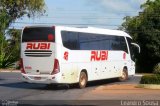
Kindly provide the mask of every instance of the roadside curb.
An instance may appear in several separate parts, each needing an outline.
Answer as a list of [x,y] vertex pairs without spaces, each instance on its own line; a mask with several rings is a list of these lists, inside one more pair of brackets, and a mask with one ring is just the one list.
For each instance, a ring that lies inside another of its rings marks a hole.
[[14,73],[20,73],[20,70],[0,70],[0,72],[14,72],[12,73],[16,72]]
[[137,85],[138,88],[142,88],[151,89],[160,89],[160,85],[152,84],[141,84]]
[[134,76],[140,77],[144,76],[141,74],[135,74]]

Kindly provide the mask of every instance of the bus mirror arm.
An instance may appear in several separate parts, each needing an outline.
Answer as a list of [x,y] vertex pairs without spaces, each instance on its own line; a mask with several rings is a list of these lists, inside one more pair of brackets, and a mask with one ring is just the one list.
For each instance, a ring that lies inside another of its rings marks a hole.
[[139,45],[135,43],[131,43],[132,45],[138,48],[138,52],[139,54],[141,50]]

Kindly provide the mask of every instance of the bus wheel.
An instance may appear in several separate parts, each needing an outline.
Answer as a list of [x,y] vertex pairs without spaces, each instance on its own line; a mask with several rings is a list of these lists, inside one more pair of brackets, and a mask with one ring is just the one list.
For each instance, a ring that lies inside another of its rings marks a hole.
[[122,74],[120,78],[119,76],[119,81],[124,81],[128,79],[128,72],[126,68],[124,68],[122,72]]
[[80,74],[79,82],[78,86],[79,84],[79,88],[81,88],[81,89],[86,87],[87,81],[87,77],[86,73],[82,71]]

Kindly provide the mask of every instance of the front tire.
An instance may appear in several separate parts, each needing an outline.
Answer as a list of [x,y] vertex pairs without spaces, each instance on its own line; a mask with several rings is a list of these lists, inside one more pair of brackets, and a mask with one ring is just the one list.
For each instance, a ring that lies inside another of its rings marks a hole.
[[80,89],[82,89],[86,87],[87,81],[88,79],[86,73],[82,71],[80,74],[79,81],[78,85]]
[[120,78],[119,76],[119,81],[121,81],[122,82],[127,80],[128,78],[128,71],[125,67],[122,72],[122,74]]

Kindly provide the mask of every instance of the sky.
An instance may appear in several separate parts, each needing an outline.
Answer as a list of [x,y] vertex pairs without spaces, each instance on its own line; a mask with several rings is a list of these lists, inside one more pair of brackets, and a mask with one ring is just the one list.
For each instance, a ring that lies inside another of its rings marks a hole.
[[145,0],[45,0],[46,6],[45,5],[46,12],[43,16],[32,18],[24,17],[20,19],[17,19],[16,22],[11,25],[11,27],[18,28],[22,28],[27,25],[61,25],[79,27],[89,27],[87,26],[105,28],[112,29],[116,29],[122,24],[124,16],[134,16],[138,15],[139,12],[143,10],[140,9],[140,5],[147,1]]

